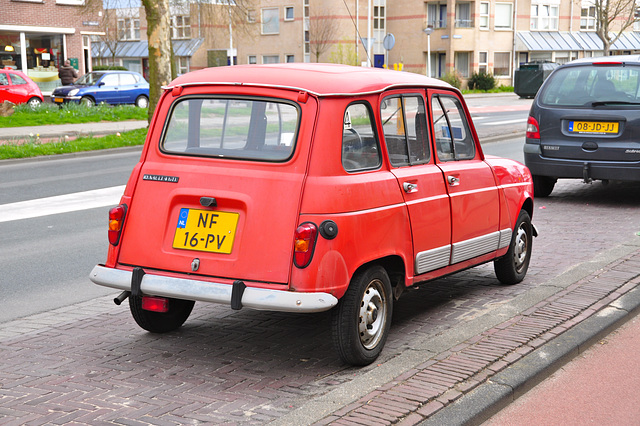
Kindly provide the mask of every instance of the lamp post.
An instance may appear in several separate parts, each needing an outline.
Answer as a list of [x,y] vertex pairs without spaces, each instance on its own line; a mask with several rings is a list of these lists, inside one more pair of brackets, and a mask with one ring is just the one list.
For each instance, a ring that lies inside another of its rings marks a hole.
[[433,31],[433,26],[429,26],[422,31],[427,34],[427,56],[426,60],[427,72],[427,76],[431,78],[431,62],[430,58],[431,54],[430,40],[430,36]]

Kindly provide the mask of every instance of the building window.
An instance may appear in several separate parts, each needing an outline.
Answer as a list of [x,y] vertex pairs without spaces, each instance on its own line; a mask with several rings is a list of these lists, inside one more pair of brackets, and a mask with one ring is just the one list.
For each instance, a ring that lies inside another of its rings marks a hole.
[[177,71],[178,75],[184,74],[189,72],[189,58],[187,57],[177,57],[176,59]]
[[495,29],[498,30],[512,29],[513,5],[512,3],[495,3]]
[[479,73],[488,73],[488,52],[479,52],[478,69]]
[[595,30],[596,26],[596,10],[594,6],[590,6],[588,7],[584,7],[581,9],[580,30]]
[[457,3],[456,7],[455,26],[458,28],[471,28],[473,25],[471,17],[471,3]]
[[494,76],[499,77],[506,77],[510,76],[510,52],[494,52]]
[[376,30],[384,30],[385,28],[385,7],[383,6],[374,6],[373,11],[373,29]]
[[279,8],[267,8],[261,10],[262,34],[279,34]]
[[489,29],[489,19],[490,3],[486,2],[482,2],[480,3],[479,24],[479,28],[482,29]]
[[558,30],[559,13],[557,5],[551,5],[531,4],[531,13],[530,30]]
[[250,23],[255,23],[256,21],[256,11],[252,9],[248,9],[250,10],[247,10],[247,22]]
[[190,39],[191,37],[190,17],[188,16],[179,15],[171,17],[172,37],[174,39]]
[[464,78],[469,78],[469,52],[455,52],[454,61],[454,65],[455,69],[459,72],[460,76]]
[[293,6],[289,6],[284,8],[285,14],[284,20],[287,21],[293,21],[294,19],[294,8]]
[[286,61],[287,63],[291,63],[295,62],[295,55],[286,55]]
[[427,26],[431,26],[433,28],[446,28],[446,24],[447,10],[446,4],[432,3],[428,3],[427,10]]
[[254,55],[249,55],[248,58],[248,64],[257,64],[257,57]]
[[262,58],[262,63],[265,64],[272,64],[279,63],[279,55],[263,55]]

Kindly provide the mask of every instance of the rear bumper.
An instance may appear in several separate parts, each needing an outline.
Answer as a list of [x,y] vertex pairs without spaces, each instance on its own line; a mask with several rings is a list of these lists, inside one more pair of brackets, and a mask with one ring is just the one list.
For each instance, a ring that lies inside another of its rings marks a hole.
[[[146,273],[141,281],[140,290],[143,294],[149,295],[230,305],[232,296],[232,286],[228,284],[181,278],[169,277]],[[338,299],[331,294],[318,292],[306,293],[269,289],[246,287],[242,296],[241,302],[243,307],[261,310],[308,313],[325,311],[330,309],[338,303]],[[105,267],[101,265],[96,265],[90,274],[90,280],[96,284],[120,290],[130,291],[133,272],[129,271]]]
[[545,176],[560,178],[578,178],[583,179],[585,176],[585,169],[589,179],[600,180],[640,181],[640,163],[636,162],[624,162],[577,160],[550,158],[541,156],[540,146],[536,144],[524,144],[524,158],[526,166],[530,169],[532,175]]

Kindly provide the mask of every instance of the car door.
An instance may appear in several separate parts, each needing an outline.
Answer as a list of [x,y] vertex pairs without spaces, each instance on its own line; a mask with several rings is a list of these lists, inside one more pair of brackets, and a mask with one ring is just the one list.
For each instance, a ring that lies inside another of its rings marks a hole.
[[29,87],[27,82],[24,78],[17,74],[11,72],[7,72],[8,76],[10,80],[10,85],[8,91],[8,100],[9,100],[15,103],[26,103],[29,99]]
[[418,275],[448,266],[450,262],[451,244],[451,224],[449,198],[441,170],[435,163],[430,147],[430,141],[425,108],[424,91],[414,92],[394,92],[385,95],[381,101],[381,120],[383,124],[385,142],[392,172],[396,177],[409,213],[414,251],[414,274]]
[[119,73],[112,73],[110,74],[105,74],[102,78],[98,83],[98,87],[95,94],[96,99],[96,103],[105,102],[111,104],[116,104],[121,103],[121,98],[119,80]]
[[[434,135],[436,164],[442,171],[445,186],[450,197],[451,209],[451,265],[459,263],[497,250],[500,244],[499,216],[500,218],[499,195],[492,169],[484,160],[476,135],[471,126],[469,117],[462,101],[455,92],[429,90],[432,126]],[[511,230],[503,230],[503,234],[509,234]]]
[[3,101],[9,100],[9,81],[6,72],[0,71],[0,103],[5,102]]
[[130,73],[120,73],[120,79],[119,92],[120,98],[119,102],[124,103],[131,104],[135,102],[137,95],[137,88],[136,84],[137,80],[135,75]]

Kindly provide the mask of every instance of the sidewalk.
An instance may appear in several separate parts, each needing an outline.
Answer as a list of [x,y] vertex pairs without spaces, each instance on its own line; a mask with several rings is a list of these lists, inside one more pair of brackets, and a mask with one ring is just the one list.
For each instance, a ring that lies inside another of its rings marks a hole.
[[57,138],[66,136],[73,137],[92,135],[99,135],[112,134],[148,127],[147,121],[141,120],[137,121],[103,122],[80,123],[74,124],[48,125],[27,127],[14,127],[0,128],[0,141],[22,140],[37,136],[41,139],[52,138]]

